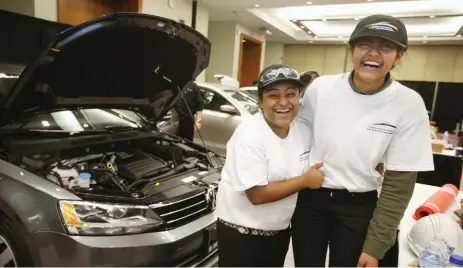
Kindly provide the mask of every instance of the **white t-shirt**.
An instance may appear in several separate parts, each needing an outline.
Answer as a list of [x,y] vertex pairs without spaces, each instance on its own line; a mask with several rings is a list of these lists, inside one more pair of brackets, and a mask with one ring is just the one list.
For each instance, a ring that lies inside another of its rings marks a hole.
[[236,129],[233,135],[227,144],[227,153],[217,196],[217,205],[216,212],[218,217],[228,222],[251,228],[263,230],[282,230],[288,228],[297,200],[297,194],[275,202],[259,205],[253,205],[247,197],[245,191],[255,186],[263,186],[273,182],[285,180],[301,175],[308,169],[308,162],[311,138],[311,131],[297,119],[293,121],[287,137],[283,139],[277,136],[271,129],[260,112],[243,121]]
[[429,134],[429,121],[427,111],[423,101],[419,94],[395,81],[378,93],[371,95],[364,95],[354,92],[349,83],[349,72],[344,74],[323,76],[314,80],[305,93],[302,101],[300,116],[304,122],[313,127],[313,140],[310,159],[310,165],[320,161],[324,162],[325,181],[322,187],[337,189],[346,189],[352,192],[364,192],[378,189],[382,180],[381,176],[375,169],[376,165],[384,158],[387,170],[400,171],[429,171],[434,169],[431,145]]

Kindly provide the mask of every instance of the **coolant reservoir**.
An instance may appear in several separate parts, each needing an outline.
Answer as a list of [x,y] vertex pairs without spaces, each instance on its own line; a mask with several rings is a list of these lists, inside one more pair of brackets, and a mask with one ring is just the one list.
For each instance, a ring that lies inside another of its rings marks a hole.
[[71,181],[76,178],[80,176],[79,175],[78,171],[74,168],[65,169],[61,169],[57,167],[54,167],[52,171],[47,177],[49,179],[53,181],[58,180],[57,176],[59,176],[60,177],[62,182],[65,189],[69,189],[70,187],[70,181]]

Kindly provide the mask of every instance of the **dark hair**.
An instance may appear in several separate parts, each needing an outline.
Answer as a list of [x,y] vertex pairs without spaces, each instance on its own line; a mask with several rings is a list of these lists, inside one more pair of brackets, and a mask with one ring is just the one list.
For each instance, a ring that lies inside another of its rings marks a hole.
[[308,71],[306,72],[305,72],[300,75],[300,79],[306,86],[306,87],[316,79],[320,75],[315,71]]

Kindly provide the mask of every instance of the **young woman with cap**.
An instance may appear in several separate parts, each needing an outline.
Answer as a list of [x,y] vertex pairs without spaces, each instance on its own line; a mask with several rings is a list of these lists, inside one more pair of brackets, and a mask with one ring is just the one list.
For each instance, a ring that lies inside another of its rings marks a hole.
[[323,182],[323,173],[318,169],[323,165],[319,162],[309,168],[308,161],[311,131],[296,118],[299,111],[299,92],[305,86],[299,79],[299,74],[293,69],[285,65],[272,65],[263,70],[259,77],[258,88],[259,103],[261,108],[260,112],[244,120],[237,128],[227,145],[227,155],[217,196],[217,234],[219,249],[219,267],[283,267],[289,245],[290,235],[289,224],[296,205],[297,192],[306,188],[317,189]]
[[[292,221],[293,248],[296,266],[324,266],[328,244],[330,266],[378,266],[378,262],[394,243],[400,221],[412,195],[418,171],[429,171],[434,169],[429,133],[429,121],[423,100],[417,93],[392,79],[389,71],[399,63],[408,46],[407,32],[403,23],[394,17],[382,15],[373,15],[365,18],[358,23],[349,40],[350,53],[354,69],[351,73],[322,76],[313,81],[303,97],[300,114],[306,124],[313,127],[313,142],[310,159],[310,163],[324,162],[325,181],[321,188],[316,190],[305,189],[299,193],[297,206]],[[383,156],[386,160],[384,178],[374,169]],[[381,186],[379,200],[377,189]]]

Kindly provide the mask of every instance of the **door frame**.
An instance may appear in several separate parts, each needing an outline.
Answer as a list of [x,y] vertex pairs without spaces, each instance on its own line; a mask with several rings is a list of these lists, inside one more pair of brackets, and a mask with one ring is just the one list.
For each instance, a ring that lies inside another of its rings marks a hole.
[[252,42],[258,45],[259,47],[259,56],[258,54],[259,65],[261,68],[262,56],[262,47],[263,42],[253,37],[243,33],[241,33],[240,36],[240,48],[239,55],[238,74],[238,79],[237,79],[240,84],[240,88],[241,86],[241,74],[242,70],[243,54],[243,50],[244,44],[243,39],[247,42]]

